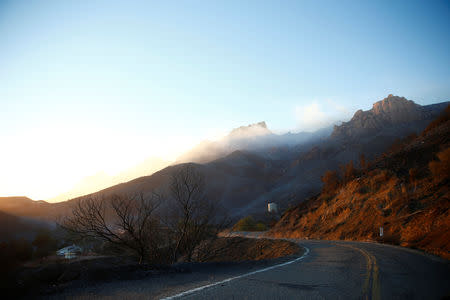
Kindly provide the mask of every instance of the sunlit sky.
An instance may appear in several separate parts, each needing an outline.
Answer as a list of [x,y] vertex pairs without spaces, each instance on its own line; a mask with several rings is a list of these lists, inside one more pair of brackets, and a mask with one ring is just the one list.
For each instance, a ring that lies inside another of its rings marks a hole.
[[450,1],[141,1],[56,1],[0,1],[0,196],[25,195],[35,199],[47,199],[67,191],[83,178],[99,172],[115,174],[152,156],[171,160],[201,140],[222,135],[233,128],[265,120],[273,132],[313,130],[339,120],[348,120],[356,109],[370,109],[373,102],[392,94],[404,96],[422,105],[450,100]]

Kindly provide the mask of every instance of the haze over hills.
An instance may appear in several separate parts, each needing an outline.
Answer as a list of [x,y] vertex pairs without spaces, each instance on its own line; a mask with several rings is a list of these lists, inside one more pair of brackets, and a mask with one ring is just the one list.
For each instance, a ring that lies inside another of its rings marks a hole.
[[[208,181],[206,195],[220,201],[231,217],[236,218],[250,214],[259,215],[264,214],[267,202],[277,202],[282,209],[317,193],[322,185],[320,178],[326,170],[335,169],[351,160],[357,162],[363,153],[368,160],[380,154],[397,139],[412,133],[418,133],[447,106],[449,102],[425,106],[421,106],[403,98],[390,95],[374,104],[372,109],[366,112],[357,111],[350,121],[335,127],[331,136],[325,137],[326,130],[316,133],[307,133],[276,135],[269,131],[264,122],[238,128],[234,130],[222,140],[202,143],[181,158],[191,161],[199,161],[204,163],[193,163],[194,167],[205,174]],[[164,192],[167,188],[172,172],[184,165],[178,164],[163,169],[149,176],[142,177],[106,188],[93,194],[104,195],[114,193],[126,193],[149,192],[153,190]],[[4,210],[12,213],[30,216],[36,211],[33,215],[54,214],[68,210],[68,205],[79,198],[66,202],[38,205],[26,210],[30,203],[26,204],[19,210]],[[0,201],[0,210],[4,209]]]
[[108,174],[104,172],[100,172],[91,176],[86,177],[75,185],[71,190],[48,200],[51,202],[57,202],[67,200],[94,192],[108,187],[114,185],[131,180],[138,177],[150,175],[159,170],[168,166],[171,162],[155,157],[149,157],[148,159],[114,176]]
[[[314,141],[329,135],[331,128],[326,128],[313,132],[288,133],[280,135],[272,133],[267,127],[265,121],[257,123],[243,126],[234,129],[226,136],[216,141],[211,141],[205,140],[187,152],[178,157],[175,163],[169,162],[156,157],[150,157],[143,162],[118,174],[113,176],[101,171],[91,176],[86,177],[75,185],[71,190],[48,200],[51,202],[55,202],[67,200],[91,193],[143,176],[148,176],[172,164],[176,164],[189,162],[202,163],[206,163],[225,156],[237,150],[251,151],[264,156],[275,157],[287,148],[305,143]],[[272,151],[265,151],[270,147]]]
[[43,219],[45,220],[54,221],[56,220],[57,216],[66,214],[70,212],[70,209],[67,201],[60,202],[54,203],[50,203],[43,200],[33,200],[27,197],[0,197],[0,211],[5,212],[12,215]]
[[240,127],[234,129],[226,136],[216,141],[204,141],[187,152],[177,158],[177,163],[191,162],[202,163],[206,163],[227,155],[237,150],[253,151],[262,155],[270,155],[267,149],[289,147],[320,139],[327,136],[331,132],[331,128],[325,128],[312,132],[287,133],[278,135],[270,131],[264,121]]

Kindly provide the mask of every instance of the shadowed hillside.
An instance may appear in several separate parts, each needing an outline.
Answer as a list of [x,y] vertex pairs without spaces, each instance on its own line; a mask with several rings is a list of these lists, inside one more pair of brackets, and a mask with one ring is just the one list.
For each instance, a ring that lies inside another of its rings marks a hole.
[[[363,168],[356,168],[351,164],[346,165],[340,173],[329,171],[322,178],[324,186],[320,194],[287,211],[271,231],[271,235],[279,237],[325,239],[372,240],[422,249],[450,259],[450,195],[449,191],[450,157],[450,105],[441,116],[430,124],[419,136],[413,135],[392,145],[390,149],[366,167],[362,160]],[[384,237],[379,237],[379,227],[384,227]]]
[[32,238],[37,230],[36,225],[31,222],[27,222],[22,218],[5,213],[0,210],[0,242],[18,238]]
[[58,216],[69,212],[67,202],[53,203],[49,203],[45,201],[41,200],[33,200],[26,197],[0,197],[0,211],[8,213],[12,215],[36,218],[52,221]]

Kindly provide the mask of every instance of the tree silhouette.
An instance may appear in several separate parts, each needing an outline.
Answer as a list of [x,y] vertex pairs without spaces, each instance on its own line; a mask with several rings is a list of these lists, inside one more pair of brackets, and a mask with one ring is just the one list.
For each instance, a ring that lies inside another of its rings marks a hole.
[[227,218],[224,216],[218,217],[219,207],[218,202],[213,199],[208,198],[205,192],[205,176],[201,173],[191,164],[187,164],[172,174],[170,186],[170,193],[174,203],[169,218],[166,220],[173,237],[174,245],[172,255],[172,262],[176,262],[178,255],[185,255],[187,260],[190,261],[194,250],[203,240],[216,236],[217,232],[227,224]]
[[108,242],[114,245],[125,248],[130,250],[139,258],[139,262],[155,260],[159,258],[159,253],[161,241],[161,233],[159,219],[155,214],[155,211],[161,202],[161,196],[155,193],[147,197],[141,193],[135,196],[123,195],[114,195],[99,197],[92,196],[78,201],[72,211],[72,215],[66,218],[61,224],[62,227],[69,231],[77,234],[83,237],[94,237]]

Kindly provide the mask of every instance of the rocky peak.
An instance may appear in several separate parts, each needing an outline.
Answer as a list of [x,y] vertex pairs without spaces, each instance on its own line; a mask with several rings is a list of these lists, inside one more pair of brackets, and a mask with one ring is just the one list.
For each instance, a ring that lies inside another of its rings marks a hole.
[[336,137],[339,136],[356,137],[362,135],[362,134],[373,133],[382,128],[400,123],[409,122],[422,119],[424,118],[424,113],[421,106],[403,97],[395,96],[391,94],[385,98],[373,104],[372,109],[367,111],[360,110],[356,111],[354,115],[350,121],[342,123],[340,126],[335,126],[332,136]]
[[228,135],[216,141],[204,141],[186,153],[177,158],[177,163],[186,162],[198,162],[203,163],[212,161],[221,157],[223,157],[237,150],[245,150],[254,149],[260,147],[271,138],[273,134],[267,127],[266,123],[263,120],[262,122],[251,124],[233,129]]
[[417,117],[420,110],[420,106],[414,103],[414,102],[403,97],[395,96],[391,94],[386,98],[373,104],[372,113],[376,115],[390,115],[389,118],[393,121],[407,121],[411,119]]
[[271,132],[267,127],[265,121],[264,121],[252,124],[250,124],[247,126],[243,126],[233,129],[229,135],[229,137],[236,138],[245,138],[255,136],[260,136],[264,135],[271,134]]

